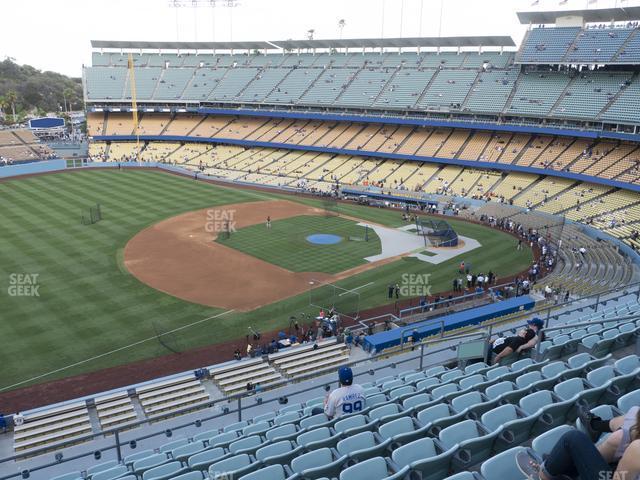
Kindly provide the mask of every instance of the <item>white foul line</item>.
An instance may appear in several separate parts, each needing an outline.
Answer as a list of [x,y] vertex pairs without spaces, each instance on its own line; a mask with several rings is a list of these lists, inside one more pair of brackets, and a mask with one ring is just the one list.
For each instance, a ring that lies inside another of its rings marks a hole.
[[0,392],[11,389],[20,385],[34,381],[62,371],[96,360],[127,349],[168,334],[174,333],[179,331],[204,322],[210,320],[214,319],[232,312],[235,310],[229,310],[213,316],[202,319],[187,325],[182,326],[166,332],[133,343],[95,356],[51,371],[11,385],[0,388]]
[[355,292],[355,291],[360,289],[371,285],[375,283],[376,282],[369,282],[368,284],[362,285],[353,289],[349,290],[348,290],[338,295],[341,296],[342,296],[346,294]]

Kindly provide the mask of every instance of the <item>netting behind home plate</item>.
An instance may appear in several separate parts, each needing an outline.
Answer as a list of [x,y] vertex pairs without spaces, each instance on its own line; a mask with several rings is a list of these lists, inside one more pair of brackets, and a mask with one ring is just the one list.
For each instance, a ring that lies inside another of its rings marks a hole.
[[318,309],[318,311],[323,310],[328,313],[333,308],[340,316],[356,319],[359,317],[360,302],[360,294],[356,291],[345,289],[334,284],[324,282],[316,280],[311,280],[309,286],[309,305]]

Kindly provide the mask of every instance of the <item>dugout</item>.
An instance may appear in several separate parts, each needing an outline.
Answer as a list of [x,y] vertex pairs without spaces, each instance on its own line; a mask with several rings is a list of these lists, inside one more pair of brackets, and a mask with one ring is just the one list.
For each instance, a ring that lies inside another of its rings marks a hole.
[[374,350],[378,352],[401,344],[401,335],[404,330],[404,342],[409,341],[413,330],[417,331],[420,339],[440,333],[442,320],[444,324],[444,330],[448,331],[472,325],[476,325],[489,320],[517,312],[534,309],[535,301],[529,296],[521,296],[510,299],[440,317],[436,317],[409,325],[405,328],[398,328],[366,336],[364,342],[364,349],[370,352]]

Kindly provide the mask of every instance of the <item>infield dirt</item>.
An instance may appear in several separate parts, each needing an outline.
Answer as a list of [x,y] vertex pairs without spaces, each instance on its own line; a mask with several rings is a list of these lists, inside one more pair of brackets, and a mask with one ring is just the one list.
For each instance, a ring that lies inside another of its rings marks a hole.
[[164,220],[141,231],[128,242],[124,250],[124,264],[128,271],[142,282],[156,289],[184,300],[209,306],[240,311],[249,311],[309,290],[311,281],[333,282],[398,259],[390,258],[382,261],[365,264],[334,275],[318,272],[293,272],[226,246],[215,241],[219,232],[225,232],[229,221],[229,231],[261,223],[265,224],[265,235],[269,234],[266,225],[267,216],[273,221],[301,215],[325,215],[324,210],[284,200],[275,200],[234,204],[194,211]]

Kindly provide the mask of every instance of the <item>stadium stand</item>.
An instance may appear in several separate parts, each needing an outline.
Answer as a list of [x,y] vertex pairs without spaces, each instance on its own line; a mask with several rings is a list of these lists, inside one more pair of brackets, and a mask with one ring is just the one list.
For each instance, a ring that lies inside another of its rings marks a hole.
[[[261,357],[206,367],[206,379],[190,372],[136,386],[133,391],[98,395],[93,402],[76,402],[43,410],[44,424],[36,411],[24,413],[26,430],[13,431],[14,450],[23,451],[113,426],[124,429],[145,421],[163,422],[141,428],[165,433],[171,440],[139,438],[138,451],[123,443],[124,457],[100,463],[85,459],[61,478],[190,479],[224,478],[337,478],[344,480],[399,478],[496,480],[523,478],[515,464],[515,453],[530,445],[540,455],[547,453],[563,432],[582,426],[576,421],[577,405],[587,405],[606,419],[625,411],[640,398],[640,360],[635,349],[640,330],[637,288],[638,270],[629,251],[609,237],[600,242],[592,227],[639,248],[640,198],[636,188],[640,174],[636,134],[640,119],[637,107],[640,33],[636,27],[580,27],[530,28],[518,53],[477,52],[291,53],[260,55],[135,54],[136,75],[141,100],[268,108],[278,105],[326,112],[381,111],[410,121],[416,112],[428,118],[499,121],[499,127],[394,124],[383,117],[371,122],[358,118],[323,120],[322,115],[294,117],[201,114],[196,112],[143,113],[139,126],[142,150],[119,136],[131,136],[135,129],[128,113],[90,113],[91,155],[106,161],[138,160],[170,163],[209,174],[220,180],[328,192],[335,183],[367,193],[382,191],[382,197],[459,202],[463,218],[546,234],[557,253],[554,268],[533,287],[533,297],[546,287],[571,294],[570,305],[555,305],[549,298],[544,339],[530,356],[511,357],[496,365],[456,362],[458,331],[423,346],[443,354],[424,363],[401,364],[411,354],[398,349],[376,364],[366,355],[358,379],[365,380],[366,407],[356,414],[334,419],[311,412],[324,401],[318,389],[336,379],[307,380],[307,376],[332,370],[364,354],[332,339],[317,345],[307,344]],[[92,66],[84,69],[87,101],[99,105],[129,98],[126,55],[94,52]],[[199,408],[221,400],[220,414],[171,431],[176,424],[162,415],[182,414],[185,407]],[[492,332],[510,336],[530,317],[515,313],[499,317]],[[247,395],[237,402],[257,414],[237,418],[229,409],[238,394]],[[225,140],[278,143],[229,145]],[[580,70],[567,64],[592,64]],[[422,158],[396,157],[392,154],[415,155]],[[286,147],[313,146],[313,151]],[[221,143],[196,143],[211,138]]]
[[139,401],[146,416],[149,418],[169,412],[182,409],[186,406],[193,406],[193,404],[206,404],[209,399],[209,395],[205,390],[200,381],[192,375],[178,376],[159,382],[147,384],[136,388],[136,394]]
[[322,397],[315,397],[212,429],[200,428],[189,434],[173,435],[169,441],[156,440],[156,447],[125,454],[120,462],[114,460],[85,462],[84,472],[67,470],[67,476],[55,478],[120,478],[124,475],[140,475],[144,478],[217,478],[222,471],[244,478],[284,478],[296,472],[303,476],[354,479],[362,478],[353,468],[366,469],[367,478],[403,478],[409,474],[418,474],[430,479],[469,478],[492,480],[502,475],[515,479],[522,478],[515,464],[515,453],[529,444],[540,455],[548,453],[561,434],[574,428],[583,428],[575,415],[576,405],[587,405],[604,419],[624,413],[639,395],[640,357],[627,352],[640,330],[637,318],[639,307],[635,295],[621,294],[603,306],[596,303],[590,308],[570,308],[557,314],[544,342],[540,343],[539,360],[526,358],[506,365],[490,366],[482,362],[462,367],[427,366],[423,369],[401,369],[366,385],[367,405],[364,411],[331,420],[323,414],[311,415],[311,409],[322,402]]

